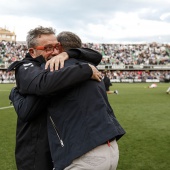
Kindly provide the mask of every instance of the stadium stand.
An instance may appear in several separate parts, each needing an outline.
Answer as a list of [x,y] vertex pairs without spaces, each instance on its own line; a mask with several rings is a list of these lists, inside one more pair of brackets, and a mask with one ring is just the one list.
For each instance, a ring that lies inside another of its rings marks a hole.
[[12,32],[8,30],[5,28],[0,28],[0,41],[4,40],[7,41],[16,41],[16,36],[15,32]]
[[[100,72],[107,71],[107,75],[108,75],[112,82],[170,82],[170,45],[166,44],[161,44],[154,42],[153,43],[143,44],[107,44],[87,43],[83,43],[83,47],[91,48],[98,51],[102,54],[103,58],[101,62],[97,68],[102,71]],[[3,40],[0,43],[0,83],[12,82],[13,84],[15,81],[15,77],[13,72],[9,73],[6,73],[6,69],[12,62],[23,59],[28,50],[25,42],[11,42]]]

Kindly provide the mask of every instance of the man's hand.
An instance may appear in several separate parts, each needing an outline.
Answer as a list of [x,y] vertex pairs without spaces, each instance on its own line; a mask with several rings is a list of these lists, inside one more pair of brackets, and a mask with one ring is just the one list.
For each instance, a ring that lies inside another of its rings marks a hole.
[[96,81],[101,81],[102,77],[101,73],[96,69],[97,68],[92,65],[90,63],[89,65],[91,68],[93,73],[91,79],[98,80]]
[[46,62],[45,68],[46,70],[49,66],[50,67],[50,71],[52,71],[60,69],[64,67],[64,61],[68,59],[69,57],[67,53],[65,52],[60,53],[59,55],[55,56]]

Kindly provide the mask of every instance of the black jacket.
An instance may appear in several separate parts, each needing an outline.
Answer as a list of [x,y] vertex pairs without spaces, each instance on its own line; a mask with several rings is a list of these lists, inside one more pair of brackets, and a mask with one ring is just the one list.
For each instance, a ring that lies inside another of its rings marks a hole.
[[106,91],[109,91],[109,87],[112,86],[111,82],[109,78],[108,76],[107,78],[106,74],[103,79],[103,80],[105,87]]
[[[111,107],[108,100],[105,88],[103,81],[99,82],[93,80],[89,80],[82,83],[70,90],[62,92],[60,95],[54,96],[51,99],[50,105],[48,107],[48,124],[47,122],[49,137],[49,141],[52,157],[54,164],[55,170],[62,170],[72,163],[72,161],[98,146],[114,139],[119,140],[125,133],[124,129],[121,126],[117,120]],[[71,59],[65,62],[65,67],[76,63],[78,61],[75,59]]]
[[[16,142],[16,152],[15,154],[16,158],[16,162],[18,170],[51,170],[53,166],[50,154],[47,133],[47,112],[44,107],[47,101],[42,98],[41,105],[37,108],[36,107],[38,103],[36,101],[34,109],[39,109],[41,110],[37,113],[42,115],[40,116],[33,115],[30,111],[30,107],[22,107],[22,99],[16,98],[17,90],[12,90],[9,97],[11,101],[13,101],[16,111],[21,115],[18,119],[17,123]],[[91,68],[86,64],[78,65],[76,64],[73,66],[62,69],[58,71],[50,72],[40,67],[43,62],[43,58],[39,57],[33,60],[28,53],[26,57],[23,61],[13,63],[8,69],[8,71],[15,69],[16,82],[20,93],[25,94],[35,94],[40,95],[53,94],[62,89],[66,89],[71,86],[86,80],[90,78],[92,74]],[[68,53],[73,57],[77,57],[81,59],[90,59],[90,62],[94,62],[96,64],[100,62],[102,56],[98,52],[88,49],[76,49]],[[31,103],[26,103],[29,105],[36,100],[32,100]],[[30,98],[34,98],[36,96],[30,96]],[[25,114],[25,112],[29,112],[31,114]],[[24,110],[19,109],[24,108]]]

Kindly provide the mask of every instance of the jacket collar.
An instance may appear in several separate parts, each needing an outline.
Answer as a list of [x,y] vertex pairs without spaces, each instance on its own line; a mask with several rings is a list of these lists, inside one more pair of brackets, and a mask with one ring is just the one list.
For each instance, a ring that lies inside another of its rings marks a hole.
[[28,60],[35,61],[39,62],[40,64],[45,63],[45,60],[43,56],[41,55],[35,58],[31,58],[33,57],[28,53],[27,53],[24,59],[24,60]]
[[8,72],[14,70],[18,67],[20,66],[27,61],[33,61],[40,65],[46,62],[45,61],[45,60],[42,55],[39,56],[35,58],[31,58],[33,57],[28,53],[27,53],[24,59],[20,61],[16,61],[10,65],[6,71]]

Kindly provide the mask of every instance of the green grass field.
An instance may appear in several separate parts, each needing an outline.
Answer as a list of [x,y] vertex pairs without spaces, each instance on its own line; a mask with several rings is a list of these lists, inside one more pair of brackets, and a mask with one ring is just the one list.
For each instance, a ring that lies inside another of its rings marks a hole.
[[[117,95],[113,94],[109,94],[108,96],[111,104],[119,121],[126,131],[126,135],[119,140],[118,143],[120,152],[120,156],[119,163],[117,170],[170,170],[170,164],[169,160],[170,156],[170,95],[165,93],[167,89],[170,85],[170,83],[157,83],[158,87],[153,89],[148,88],[149,84],[138,83],[134,84],[130,83],[124,84],[119,83],[115,83],[111,86],[111,90],[117,89],[120,93]],[[16,170],[14,154],[15,142],[16,114],[13,108],[2,108],[5,107],[10,106],[8,97],[10,89],[15,85],[9,84],[0,84],[0,170]]]

